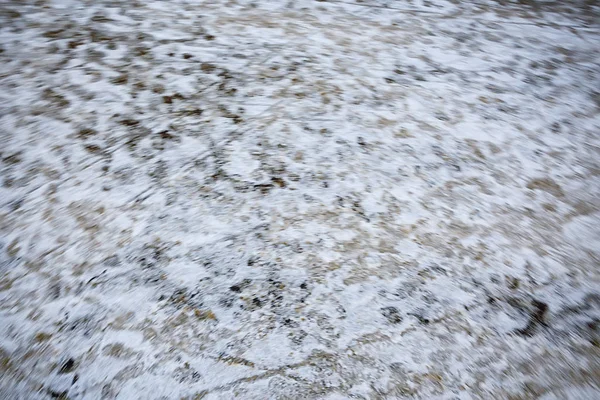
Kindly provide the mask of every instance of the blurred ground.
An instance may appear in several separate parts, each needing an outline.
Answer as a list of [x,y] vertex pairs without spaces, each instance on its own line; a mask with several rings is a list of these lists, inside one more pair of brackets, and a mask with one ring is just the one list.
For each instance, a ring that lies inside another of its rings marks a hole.
[[508,1],[153,1],[4,1],[0,5],[0,397],[10,399],[289,399],[406,399],[591,399],[600,397],[600,138],[600,12],[596,2]]

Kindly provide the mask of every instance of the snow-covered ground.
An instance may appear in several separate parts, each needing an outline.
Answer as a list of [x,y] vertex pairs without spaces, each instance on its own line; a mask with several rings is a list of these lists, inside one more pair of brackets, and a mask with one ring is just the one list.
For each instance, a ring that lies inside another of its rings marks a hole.
[[277,0],[185,1],[32,0],[0,2],[0,398],[13,399],[382,399],[405,398],[440,399],[591,399],[600,397],[600,12],[591,1],[508,1]]

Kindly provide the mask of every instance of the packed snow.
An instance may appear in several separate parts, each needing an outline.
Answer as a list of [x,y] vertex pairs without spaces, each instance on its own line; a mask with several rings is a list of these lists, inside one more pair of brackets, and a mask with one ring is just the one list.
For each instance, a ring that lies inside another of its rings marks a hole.
[[0,2],[0,398],[13,399],[528,399],[600,399],[600,8],[590,1],[316,0],[191,0],[185,1],[29,0]]

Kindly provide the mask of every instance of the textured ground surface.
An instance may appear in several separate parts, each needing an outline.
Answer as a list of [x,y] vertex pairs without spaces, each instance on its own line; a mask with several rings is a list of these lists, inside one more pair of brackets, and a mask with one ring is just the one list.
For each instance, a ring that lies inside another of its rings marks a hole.
[[41,0],[0,2],[0,399],[123,399],[367,399],[592,398],[600,396],[600,10],[590,1],[478,1],[98,1]]

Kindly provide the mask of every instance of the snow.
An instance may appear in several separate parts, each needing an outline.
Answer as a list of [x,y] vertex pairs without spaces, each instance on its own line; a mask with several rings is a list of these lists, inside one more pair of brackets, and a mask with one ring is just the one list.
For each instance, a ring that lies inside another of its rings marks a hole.
[[154,1],[136,2],[50,0],[2,3],[0,13],[0,398],[145,399],[383,398],[464,399],[487,398],[598,398],[600,211],[599,118],[600,102],[600,9],[588,2],[406,1],[373,0],[357,1]]

